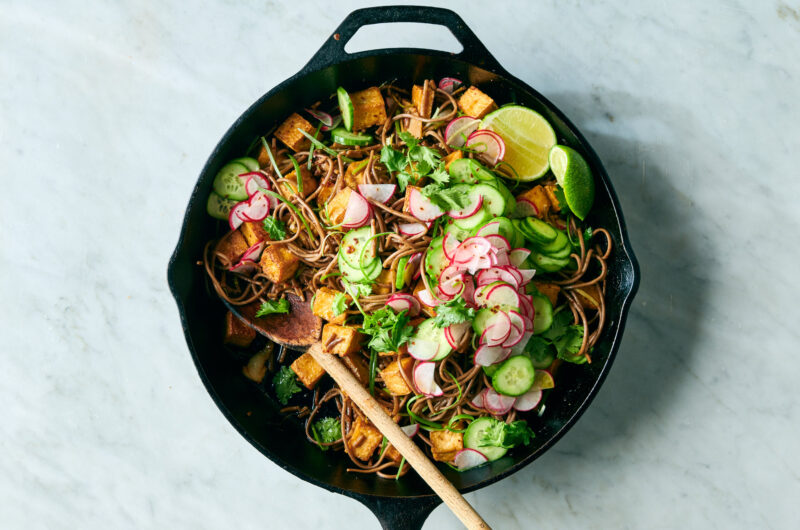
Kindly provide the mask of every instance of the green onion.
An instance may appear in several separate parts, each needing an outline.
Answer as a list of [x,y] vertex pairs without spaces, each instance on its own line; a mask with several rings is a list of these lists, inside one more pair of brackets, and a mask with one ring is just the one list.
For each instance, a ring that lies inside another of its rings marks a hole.
[[391,234],[394,232],[385,232],[383,233],[379,233],[369,237],[365,242],[363,246],[359,255],[358,262],[359,268],[362,274],[366,277],[368,276],[365,269],[364,270],[363,259],[366,251],[368,247],[369,242],[374,239],[381,236]]
[[400,464],[398,468],[398,471],[396,475],[396,480],[399,480],[400,476],[401,478],[401,473],[403,469],[404,465],[406,461],[405,457],[402,457]]
[[[307,168],[309,171],[312,169],[313,155],[316,145],[312,144],[309,150],[308,160],[307,164]],[[319,132],[322,125],[321,123],[320,123],[315,131],[314,135],[315,139]]]
[[295,205],[290,202],[280,195],[270,190],[261,190],[266,194],[271,196],[283,202],[298,216],[305,227],[311,239],[316,239],[308,223],[302,213],[297,209]]
[[377,366],[377,353],[372,348],[370,353],[369,372],[369,390],[370,394],[374,396],[374,392],[375,378]]
[[296,159],[290,154],[288,155],[294,167],[294,171],[296,175],[297,187],[297,192],[300,197],[303,197],[303,187],[301,174],[300,167]]
[[[312,145],[316,146],[319,149],[321,149],[332,156],[337,157],[341,153],[327,146],[317,139],[313,137],[305,131],[298,128],[297,130],[307,138],[311,141]],[[355,160],[343,156],[342,159],[345,162],[352,162]]]
[[341,272],[333,272],[328,274],[327,274],[320,278],[320,281],[323,281],[331,277],[341,276],[342,275]]
[[358,297],[357,297],[356,293],[352,292],[349,287],[349,282],[343,280],[342,284],[346,292],[350,295],[358,309],[362,314],[362,315],[366,316],[366,314],[358,301]]
[[271,163],[280,179],[284,177],[283,176],[279,169],[271,150],[267,142],[264,137],[261,137],[262,145],[266,150]]
[[452,432],[459,433],[464,433],[467,429],[457,429],[451,428],[453,424],[463,419],[469,419],[471,420],[475,418],[468,414],[460,414],[451,418],[446,427],[446,429]]
[[423,428],[429,431],[440,431],[445,429],[441,424],[423,418],[415,413],[411,410],[411,405],[417,400],[424,397],[423,395],[419,394],[408,400],[406,406],[409,417],[417,423]]
[[460,384],[459,384],[457,380],[449,371],[445,370],[445,373],[453,380],[457,387],[458,391],[457,399],[449,406],[439,412],[443,412],[451,409],[456,406],[457,403],[460,402],[462,395],[462,388]]

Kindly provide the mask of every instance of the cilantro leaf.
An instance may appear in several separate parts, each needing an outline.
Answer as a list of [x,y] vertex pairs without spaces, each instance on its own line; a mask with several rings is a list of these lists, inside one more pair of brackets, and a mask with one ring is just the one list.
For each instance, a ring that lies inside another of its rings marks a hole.
[[552,361],[553,355],[551,343],[539,336],[532,336],[528,341],[525,348],[525,353],[534,363],[536,365],[540,366],[548,361]]
[[583,339],[584,329],[582,325],[572,325],[573,317],[570,311],[563,310],[554,315],[553,322],[550,328],[540,336],[550,341],[556,350],[558,358],[573,363],[582,364],[587,362],[586,357],[582,355],[578,356]]
[[407,145],[410,150],[417,146],[419,142],[415,136],[410,133],[406,131],[403,131],[398,134],[399,139],[403,141]]
[[448,172],[445,168],[444,162],[440,162],[433,172],[428,175],[430,179],[439,184],[448,184],[450,177]]
[[460,296],[436,307],[436,315],[433,322],[436,327],[443,328],[452,325],[472,320],[475,316],[475,310],[466,306],[466,301]]
[[401,191],[405,191],[409,184],[416,184],[418,180],[416,176],[410,173],[404,172],[406,171],[402,171],[397,173],[396,177],[398,182],[398,185]]
[[277,301],[271,300],[264,301],[255,315],[256,318],[267,316],[267,315],[277,313],[289,313],[290,308],[288,300],[283,298]]
[[297,379],[295,374],[288,366],[283,366],[275,375],[273,379],[273,383],[277,397],[281,404],[286,405],[291,397],[302,390],[297,383]]
[[[333,443],[341,439],[341,423],[340,418],[324,417],[312,424],[311,431],[315,439],[320,443]],[[324,451],[328,449],[328,448],[324,446],[319,447]]]
[[268,216],[263,221],[263,227],[267,232],[271,240],[276,241],[282,240],[286,238],[285,223],[279,219]]
[[333,300],[331,308],[334,316],[338,316],[346,311],[349,304],[347,299],[347,295],[343,293],[337,293]]
[[380,162],[386,166],[388,170],[397,172],[398,171],[402,171],[407,166],[408,162],[406,154],[393,148],[389,145],[386,145],[382,148],[381,153]]
[[520,444],[529,445],[531,440],[535,435],[533,431],[527,426],[526,420],[518,420],[508,424],[492,418],[492,423],[484,432],[478,444],[480,446],[491,446],[508,448],[512,448]]
[[373,313],[364,316],[364,322],[362,326],[361,333],[372,336],[367,346],[378,352],[382,352],[397,351],[400,346],[409,340],[413,332],[413,328],[408,325],[409,317],[406,310],[397,314],[391,308],[385,307]]
[[445,211],[460,209],[466,207],[469,202],[467,193],[456,188],[444,188],[441,184],[436,183],[425,186],[421,190],[422,194],[435,204]]
[[372,292],[372,286],[368,284],[364,283],[357,283],[351,282],[345,279],[342,279],[342,282],[345,288],[351,296],[358,298],[369,296]]

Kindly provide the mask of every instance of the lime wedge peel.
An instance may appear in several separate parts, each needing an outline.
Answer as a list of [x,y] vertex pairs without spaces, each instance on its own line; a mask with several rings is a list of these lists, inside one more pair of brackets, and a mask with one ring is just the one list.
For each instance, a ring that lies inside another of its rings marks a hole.
[[551,149],[548,156],[550,167],[558,183],[563,189],[568,208],[582,221],[590,211],[594,201],[595,191],[595,185],[591,170],[588,164],[579,152],[567,146],[555,145]]
[[518,105],[509,105],[501,108],[487,115],[482,121],[481,128],[492,130],[502,138],[506,147],[504,162],[510,165],[518,175],[520,181],[533,181],[545,175],[549,168],[549,154],[551,149],[557,142],[554,130],[544,117],[532,110]]

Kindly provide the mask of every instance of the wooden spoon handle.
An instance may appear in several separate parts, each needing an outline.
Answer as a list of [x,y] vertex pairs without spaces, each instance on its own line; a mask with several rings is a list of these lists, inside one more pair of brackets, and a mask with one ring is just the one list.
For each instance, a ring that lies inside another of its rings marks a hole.
[[415,443],[408,437],[338,358],[334,355],[324,352],[322,344],[318,342],[310,347],[308,351],[340,387],[406,460],[412,467],[443,501],[468,529],[491,529],[488,525]]

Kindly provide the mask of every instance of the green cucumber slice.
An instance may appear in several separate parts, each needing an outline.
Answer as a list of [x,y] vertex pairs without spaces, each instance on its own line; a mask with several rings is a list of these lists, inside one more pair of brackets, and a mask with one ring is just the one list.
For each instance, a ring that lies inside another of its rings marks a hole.
[[477,193],[483,197],[483,204],[482,209],[487,211],[491,216],[496,217],[503,216],[505,212],[507,204],[506,198],[502,192],[492,185],[485,183],[474,184],[472,189],[472,193]]
[[372,261],[364,264],[364,272],[359,268],[352,267],[340,256],[338,263],[339,269],[342,274],[348,281],[357,283],[360,282],[370,282],[376,279],[380,274],[383,269],[380,259],[375,259]]
[[511,243],[515,238],[517,231],[510,219],[503,217],[496,217],[483,225],[476,230],[474,235],[479,236],[485,236],[493,234],[497,234],[506,238]]
[[555,259],[541,254],[537,252],[532,252],[528,259],[531,261],[535,268],[544,272],[555,272],[562,269],[569,264],[571,260],[568,258]]
[[213,184],[213,188],[216,193],[224,198],[240,201],[247,199],[248,195],[245,188],[244,182],[238,175],[249,172],[249,168],[237,162],[230,162],[221,168],[215,177]]
[[527,356],[519,355],[510,358],[504,361],[492,377],[492,385],[498,393],[509,396],[518,396],[523,394],[531,388],[534,382],[535,370],[531,361]]
[[352,131],[354,116],[354,107],[347,91],[342,87],[338,87],[337,92],[337,97],[342,117],[343,123],[347,131]]
[[437,327],[434,323],[434,319],[428,319],[420,323],[415,332],[415,337],[421,339],[422,339],[439,343],[439,348],[435,357],[430,361],[438,361],[444,359],[452,352],[452,348],[446,338],[444,332],[444,328]]
[[473,320],[472,325],[473,329],[479,338],[487,326],[487,321],[495,314],[492,310],[485,308],[479,310]]
[[337,127],[331,131],[333,141],[342,145],[353,146],[366,146],[371,145],[374,141],[372,136],[367,134],[362,134],[350,132],[346,129],[342,127]]
[[464,447],[479,451],[486,456],[489,461],[497,460],[505,455],[507,451],[506,448],[495,446],[483,446],[479,445],[486,431],[494,424],[495,420],[488,417],[481,417],[472,421],[465,431],[463,439]]
[[553,308],[549,299],[537,291],[537,292],[532,295],[532,304],[534,309],[533,330],[534,335],[540,334],[546,331],[551,327],[553,319]]
[[478,162],[472,159],[463,158],[452,162],[448,170],[450,177],[450,182],[454,183],[475,184],[482,181],[492,181],[496,180],[496,176],[486,169]]
[[[359,260],[362,251],[367,241],[372,235],[372,230],[370,226],[366,226],[358,229],[350,230],[344,237],[340,246],[339,253],[341,258],[352,268],[359,269]],[[363,263],[366,269],[366,264],[371,263],[375,258],[376,245],[374,240],[370,242],[370,247],[364,252]]]
[[483,205],[480,210],[471,216],[463,219],[456,219],[452,222],[459,228],[470,232],[476,228],[484,224],[492,219],[492,215],[487,210]]
[[453,235],[459,241],[463,241],[472,235],[471,231],[460,227],[456,224],[453,219],[449,219],[446,226],[444,230],[445,235],[449,233]]
[[431,241],[430,245],[425,257],[425,271],[432,286],[438,285],[438,279],[441,272],[443,270],[448,266],[449,262],[444,253],[443,248],[443,237],[439,236]]
[[538,245],[546,245],[553,242],[557,237],[559,231],[547,223],[534,217],[528,217],[522,220],[528,230],[526,235],[530,234],[529,241]]
[[260,170],[258,161],[256,159],[249,157],[242,157],[233,160],[230,162],[238,163],[244,165],[248,170],[252,172]]
[[209,195],[207,202],[207,213],[214,218],[222,220],[228,220],[231,208],[237,204],[237,201],[231,199],[227,199],[212,191]]
[[398,265],[396,270],[395,279],[395,288],[399,290],[403,289],[403,288],[407,282],[406,279],[406,268],[409,260],[409,256],[402,256],[398,261]]

